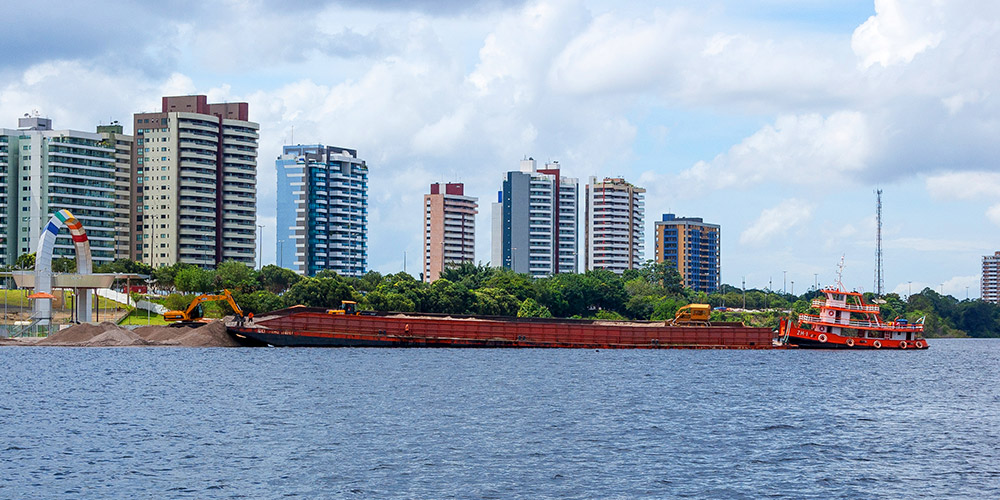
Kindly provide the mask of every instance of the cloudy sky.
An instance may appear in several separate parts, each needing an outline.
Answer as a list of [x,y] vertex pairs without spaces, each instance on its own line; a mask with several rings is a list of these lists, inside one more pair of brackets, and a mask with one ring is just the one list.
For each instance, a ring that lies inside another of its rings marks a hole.
[[885,287],[905,294],[929,286],[961,298],[978,296],[981,256],[1000,250],[1000,94],[1000,3],[976,1],[806,0],[630,2],[559,0],[527,1],[278,1],[70,2],[39,0],[6,5],[0,78],[0,127],[15,128],[17,117],[33,109],[53,119],[55,128],[89,129],[112,120],[130,123],[133,112],[158,110],[161,95],[208,94],[210,101],[248,101],[252,120],[260,123],[259,222],[265,225],[263,262],[275,261],[275,159],[284,143],[318,143],[356,148],[370,166],[370,267],[386,273],[406,269],[418,273],[421,249],[421,200],[431,182],[465,182],[467,194],[480,197],[476,258],[489,261],[489,208],[504,175],[525,156],[561,162],[566,176],[620,176],[647,189],[647,256],[652,254],[652,224],[665,211],[721,224],[723,281],[738,286],[804,289],[833,282],[840,257],[845,256],[845,286],[872,291],[875,262],[875,189],[882,189]]

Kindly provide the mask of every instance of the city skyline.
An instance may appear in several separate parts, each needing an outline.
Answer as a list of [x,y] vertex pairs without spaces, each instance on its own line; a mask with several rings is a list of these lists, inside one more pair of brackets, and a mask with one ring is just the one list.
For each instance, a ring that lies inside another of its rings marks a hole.
[[[36,109],[62,127],[82,131],[158,108],[161,95],[206,94],[211,102],[249,102],[251,122],[261,123],[258,178],[274,179],[274,161],[285,144],[335,143],[355,149],[370,166],[369,267],[382,273],[406,270],[417,276],[422,244],[419,209],[427,183],[462,182],[471,196],[492,200],[503,172],[515,169],[518,159],[533,154],[542,164],[557,160],[568,178],[622,177],[646,189],[646,235],[662,213],[701,216],[722,226],[722,283],[778,288],[784,277],[799,284],[832,284],[840,257],[845,255],[844,285],[869,292],[873,287],[875,256],[875,188],[883,189],[883,243],[885,290],[906,293],[928,287],[959,297],[978,296],[981,259],[1000,248],[1000,177],[994,164],[998,151],[990,125],[997,115],[995,40],[999,37],[980,19],[998,19],[997,5],[956,2],[922,5],[893,2],[774,2],[752,6],[736,2],[679,2],[666,9],[655,4],[557,1],[363,5],[260,2],[193,6],[184,9],[127,2],[112,9],[41,1],[11,5],[15,27],[1,35],[11,54],[0,67],[5,80],[0,106],[8,128],[18,116]],[[259,183],[257,224],[264,226],[263,262],[275,262],[275,185]],[[484,264],[490,254],[490,238],[481,229],[475,252]],[[490,228],[489,210],[481,210],[475,225]],[[247,39],[248,30],[275,36]]]

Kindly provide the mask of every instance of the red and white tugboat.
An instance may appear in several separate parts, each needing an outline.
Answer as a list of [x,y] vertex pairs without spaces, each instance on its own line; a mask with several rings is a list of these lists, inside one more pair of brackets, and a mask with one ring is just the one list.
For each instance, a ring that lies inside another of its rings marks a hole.
[[782,318],[778,331],[779,337],[786,345],[814,348],[889,349],[925,349],[929,346],[923,335],[923,317],[915,323],[910,323],[903,318],[883,323],[878,305],[866,303],[861,293],[844,291],[838,279],[837,288],[827,288],[820,290],[826,295],[826,299],[814,299],[811,307],[820,311],[818,315],[800,314],[795,322],[788,318]]

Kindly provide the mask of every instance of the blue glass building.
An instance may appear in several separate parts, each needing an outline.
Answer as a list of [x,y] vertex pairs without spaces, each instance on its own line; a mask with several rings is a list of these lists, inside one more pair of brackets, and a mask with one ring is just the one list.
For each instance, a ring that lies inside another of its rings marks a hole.
[[282,154],[276,160],[277,182],[277,240],[276,251],[278,265],[308,276],[329,268],[343,276],[362,276],[367,270],[368,168],[364,160],[357,159],[357,150],[321,145],[284,146]]

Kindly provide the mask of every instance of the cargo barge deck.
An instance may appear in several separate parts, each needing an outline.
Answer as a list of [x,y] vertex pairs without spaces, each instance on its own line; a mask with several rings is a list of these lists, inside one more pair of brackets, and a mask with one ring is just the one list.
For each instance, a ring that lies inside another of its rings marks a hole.
[[524,348],[660,349],[671,348],[702,349],[765,349],[782,348],[773,342],[774,334],[769,328],[747,327],[741,323],[715,322],[699,326],[672,326],[665,322],[619,321],[497,317],[414,313],[396,313],[336,314],[330,310],[317,308],[294,307],[263,314],[252,324],[229,325],[229,333],[243,345],[294,347],[437,347]]

